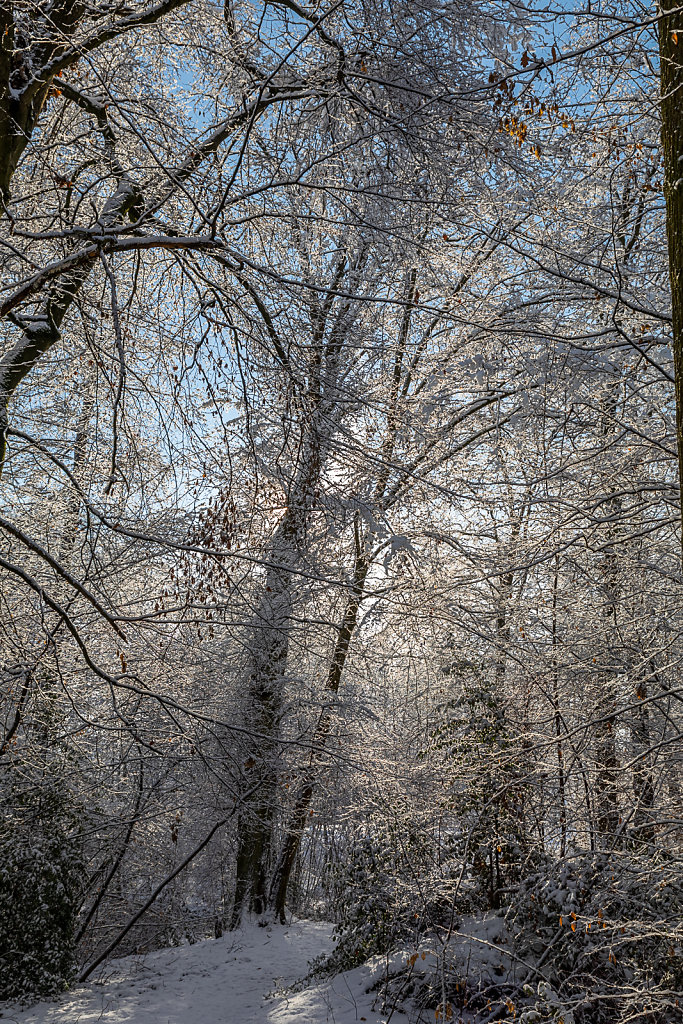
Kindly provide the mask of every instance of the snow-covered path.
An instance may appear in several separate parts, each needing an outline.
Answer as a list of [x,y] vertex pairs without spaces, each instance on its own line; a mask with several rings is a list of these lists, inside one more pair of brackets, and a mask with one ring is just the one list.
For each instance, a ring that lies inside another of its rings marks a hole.
[[[0,1003],[1,1020],[27,1024],[229,1024],[353,1024],[359,1021],[380,1024],[387,1016],[372,1010],[375,994],[366,992],[372,976],[368,968],[360,968],[291,995],[273,994],[306,974],[309,961],[332,947],[331,927],[325,923],[300,921],[285,927],[260,928],[253,926],[216,940],[208,940],[191,945],[113,961],[104,966],[94,982],[78,987],[56,1001],[21,1010]],[[394,1012],[391,1024],[405,1024],[406,1017]]]

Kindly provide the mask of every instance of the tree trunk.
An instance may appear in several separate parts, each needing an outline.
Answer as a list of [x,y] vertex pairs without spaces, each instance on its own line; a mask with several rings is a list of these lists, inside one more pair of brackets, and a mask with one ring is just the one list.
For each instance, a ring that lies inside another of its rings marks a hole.
[[[607,662],[597,673],[599,718],[595,730],[596,795],[594,816],[598,845],[606,848],[616,838],[619,824],[619,805],[617,788],[619,772],[616,748],[617,699],[615,669],[612,664],[618,640],[618,611],[620,604],[619,554],[613,542],[615,535],[614,521],[621,511],[621,500],[616,493],[616,483],[611,483],[608,488],[607,507],[611,517],[607,525],[607,543],[605,547],[603,570],[605,598],[602,609],[602,617],[605,623],[603,659]],[[610,383],[601,404],[600,432],[606,440],[614,431],[619,399],[619,380]]]
[[[598,725],[596,731],[596,758],[598,775],[596,784],[595,821],[598,837],[598,844],[606,847],[609,840],[613,839],[617,831],[619,818],[617,792],[618,766],[615,745],[615,733],[616,711],[605,715]],[[610,694],[605,703],[613,707],[613,698]]]
[[[284,923],[285,906],[287,889],[292,870],[304,831],[315,789],[317,770],[332,723],[332,713],[328,708],[322,714],[312,740],[312,749],[308,765],[285,832],[285,836],[271,880],[268,905],[276,917]],[[361,536],[357,520],[355,525],[356,543],[356,557],[353,581],[344,616],[338,631],[333,655],[326,682],[326,693],[336,694],[339,688],[352,636],[357,623],[358,610],[363,596],[369,561],[366,541]]]
[[[313,748],[285,833],[285,837],[271,879],[269,894],[269,906],[276,918],[284,922],[287,887],[304,831],[316,785],[318,768],[332,723],[332,713],[327,709],[320,718],[313,739]],[[408,273],[406,283],[406,302],[397,338],[387,414],[386,432],[382,449],[382,461],[375,484],[374,496],[376,507],[384,507],[387,485],[391,472],[399,423],[398,407],[403,376],[404,360],[409,333],[412,313],[417,297],[417,271],[414,267]],[[338,631],[325,689],[327,693],[338,693],[351,639],[357,623],[358,610],[364,594],[365,583],[370,564],[370,533],[362,538],[357,517],[354,526],[356,555],[353,578],[344,616]]]
[[[683,479],[683,16],[675,0],[661,0],[662,15],[659,21],[660,81],[661,101],[661,136],[664,161],[664,189],[672,312],[673,357],[674,361],[677,450],[678,454],[679,484]],[[681,542],[683,546],[683,501],[679,501],[681,513]]]
[[244,765],[246,788],[254,791],[252,797],[244,802],[238,818],[238,844],[234,901],[231,922],[232,929],[239,925],[246,909],[260,915],[266,907],[266,874],[270,851],[272,826],[277,796],[277,768],[279,752],[279,737],[293,601],[293,573],[300,560],[311,508],[311,497],[317,486],[320,469],[318,439],[309,437],[305,462],[289,497],[288,508],[275,533],[269,554],[270,563],[256,616],[250,645],[247,692],[249,726],[257,735]]
[[559,698],[559,684],[557,650],[558,646],[557,623],[558,588],[559,578],[559,554],[556,553],[553,582],[552,613],[552,646],[553,650],[552,671],[553,696],[558,774],[558,789],[560,840],[560,858],[565,856],[567,844],[567,812],[566,789],[566,772],[562,737],[564,733]]
[[654,836],[654,825],[653,810],[655,793],[651,759],[651,738],[649,706],[647,702],[648,692],[647,681],[643,678],[638,681],[635,694],[638,705],[634,712],[632,736],[634,764],[633,769],[633,787],[636,804],[633,831],[638,841],[650,844]]

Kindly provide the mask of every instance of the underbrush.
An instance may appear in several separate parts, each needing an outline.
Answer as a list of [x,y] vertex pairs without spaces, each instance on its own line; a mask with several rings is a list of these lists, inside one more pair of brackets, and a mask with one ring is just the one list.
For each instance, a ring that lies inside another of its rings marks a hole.
[[[677,1024],[683,1016],[683,883],[678,863],[661,855],[655,860],[626,851],[611,854],[583,853],[559,862],[548,861],[524,876],[499,909],[473,907],[474,898],[462,884],[452,883],[452,900],[446,900],[447,885],[442,876],[439,887],[418,884],[407,877],[391,848],[373,843],[356,850],[340,901],[334,952],[315,963],[315,973],[332,974],[366,963],[386,1012],[401,1007],[416,1021],[448,1020],[470,1022],[508,1020],[570,1024],[611,1024],[632,1019],[652,1024]],[[373,885],[364,889],[361,882],[372,875]]]

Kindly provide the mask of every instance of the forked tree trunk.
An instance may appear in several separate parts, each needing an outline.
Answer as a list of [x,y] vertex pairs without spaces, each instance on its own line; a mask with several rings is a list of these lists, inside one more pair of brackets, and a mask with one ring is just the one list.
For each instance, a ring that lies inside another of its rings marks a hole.
[[266,908],[267,884],[267,865],[269,861],[272,827],[276,806],[280,727],[293,603],[293,579],[296,566],[300,561],[314,494],[318,484],[320,472],[320,455],[318,439],[313,429],[306,442],[302,467],[289,498],[288,508],[274,535],[269,554],[269,567],[253,627],[250,646],[247,684],[248,724],[256,736],[244,766],[247,791],[253,791],[250,799],[244,801],[239,813],[235,892],[231,922],[232,929],[238,926],[246,909],[260,915]]
[[[231,926],[237,928],[246,910],[262,915],[268,904],[268,878],[274,822],[278,806],[278,783],[279,741],[297,566],[301,566],[311,515],[316,506],[323,463],[339,410],[336,387],[340,354],[350,322],[344,322],[349,307],[342,305],[334,322],[330,322],[335,295],[349,267],[348,254],[341,250],[330,290],[314,313],[312,320],[311,354],[306,391],[301,445],[296,476],[292,485],[285,514],[275,533],[269,552],[269,566],[254,623],[250,645],[247,689],[249,725],[257,735],[245,765],[246,788],[254,793],[252,798],[242,804],[238,821],[238,842],[235,890]],[[268,320],[269,332],[284,363],[288,360],[272,323]],[[256,302],[263,316],[261,300]]]
[[[270,910],[278,920],[284,922],[287,888],[306,825],[317,782],[318,771],[332,723],[332,713],[329,708],[322,715],[314,733],[310,758],[302,779],[285,829],[283,842],[271,878],[268,901]],[[406,303],[397,339],[387,415],[386,433],[382,449],[382,462],[375,485],[374,494],[375,506],[383,508],[394,455],[399,421],[398,407],[403,377],[404,360],[413,310],[417,294],[416,287],[417,271],[413,268],[407,276]],[[364,595],[365,584],[370,564],[370,545],[372,533],[362,537],[357,517],[354,526],[356,556],[352,581],[343,619],[338,630],[325,688],[328,694],[337,694],[340,685],[351,639],[357,623],[359,607]]]
[[[272,875],[269,896],[269,907],[277,919],[284,923],[287,888],[296,857],[305,828],[315,790],[319,765],[324,753],[324,748],[332,723],[332,711],[328,708],[322,714],[312,739],[312,748],[309,761],[299,788],[295,803],[290,815],[281,849]],[[333,695],[338,692],[352,636],[356,626],[359,607],[363,597],[366,578],[369,566],[367,543],[361,536],[358,521],[355,525],[356,545],[356,557],[353,580],[343,619],[338,631],[325,689],[327,694]]]

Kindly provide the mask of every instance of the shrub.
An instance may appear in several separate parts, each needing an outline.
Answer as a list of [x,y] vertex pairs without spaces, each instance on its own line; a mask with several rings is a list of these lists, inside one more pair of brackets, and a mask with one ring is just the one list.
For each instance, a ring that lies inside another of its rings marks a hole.
[[75,829],[74,812],[58,782],[19,794],[13,793],[14,799],[5,801],[0,836],[0,998],[26,1001],[53,995],[69,985],[75,972],[74,930],[82,883],[83,867],[80,845]]
[[559,1003],[572,1007],[576,1024],[610,1024],[622,1014],[630,1013],[642,1020],[662,1022],[680,1020],[680,1008],[676,1008],[676,996],[683,987],[683,883],[675,864],[662,855],[656,862],[644,861],[626,853],[603,854],[588,853],[552,865],[523,879],[509,912],[509,922],[516,935],[517,952],[533,960],[544,954],[543,972]]
[[374,954],[385,953],[415,935],[415,914],[416,902],[410,866],[411,856],[415,854],[414,841],[399,838],[392,827],[383,824],[355,840],[344,863],[338,867],[335,880],[337,921],[335,931],[336,947],[325,966],[336,971],[349,969],[363,962]]

